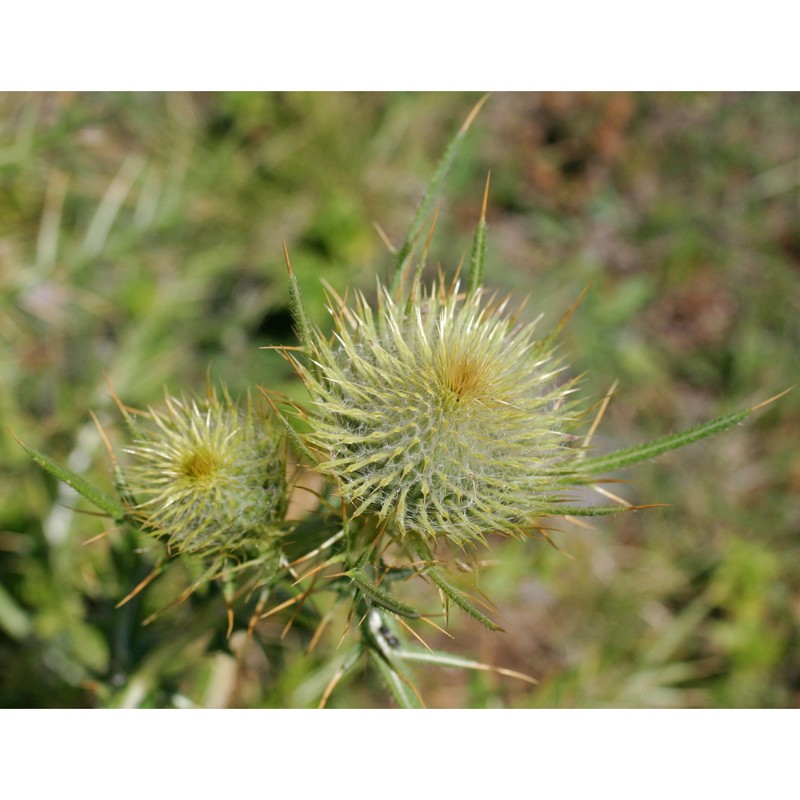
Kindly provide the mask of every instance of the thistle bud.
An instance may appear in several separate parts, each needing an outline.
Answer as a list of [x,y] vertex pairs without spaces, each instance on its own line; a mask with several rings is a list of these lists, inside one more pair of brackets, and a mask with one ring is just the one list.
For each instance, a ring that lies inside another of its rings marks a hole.
[[136,461],[124,474],[128,489],[137,502],[131,512],[148,532],[166,539],[171,550],[178,553],[234,552],[258,541],[282,518],[285,505],[285,461],[281,438],[272,427],[263,410],[249,398],[242,408],[225,393],[221,399],[211,390],[204,399],[166,397],[164,408],[150,408],[137,423],[137,442],[126,450]]
[[569,467],[579,451],[566,446],[579,417],[568,397],[572,388],[556,381],[561,368],[547,345],[534,339],[534,324],[518,326],[515,319],[504,314],[506,303],[482,302],[480,290],[464,295],[435,283],[426,293],[416,281],[408,298],[400,302],[379,286],[379,303],[374,311],[361,295],[352,307],[333,309],[336,330],[330,340],[314,330],[305,346],[312,363],[305,365],[293,358],[315,404],[305,442],[322,455],[317,469],[335,479],[352,516],[370,513],[390,522],[386,529],[431,539],[443,536],[464,547],[492,532],[519,534],[536,515],[551,507],[573,474]]

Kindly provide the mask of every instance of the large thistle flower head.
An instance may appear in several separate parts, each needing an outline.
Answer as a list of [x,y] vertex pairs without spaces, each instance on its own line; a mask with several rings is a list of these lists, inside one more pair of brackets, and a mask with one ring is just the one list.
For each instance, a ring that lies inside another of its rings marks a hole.
[[481,290],[461,294],[458,287],[435,283],[427,290],[416,280],[408,294],[399,299],[380,285],[375,309],[360,294],[353,305],[331,304],[336,327],[330,339],[311,329],[306,346],[310,363],[293,360],[314,401],[305,442],[321,455],[317,469],[335,479],[352,516],[376,514],[401,536],[414,533],[427,541],[443,535],[459,545],[470,545],[492,532],[514,534],[524,530],[532,518],[552,507],[566,483],[577,449],[567,447],[579,416],[569,398],[572,387],[559,382],[560,366],[547,343],[535,339],[534,324],[522,325],[505,313],[507,304],[483,299]]
[[262,407],[250,398],[242,406],[224,392],[221,398],[211,389],[204,397],[166,397],[163,408],[151,408],[136,421],[137,441],[125,450],[135,461],[125,473],[127,487],[136,502],[131,514],[139,520],[145,530],[167,539],[170,549],[178,553],[233,553],[264,538],[282,517],[285,507],[285,451],[281,440]]

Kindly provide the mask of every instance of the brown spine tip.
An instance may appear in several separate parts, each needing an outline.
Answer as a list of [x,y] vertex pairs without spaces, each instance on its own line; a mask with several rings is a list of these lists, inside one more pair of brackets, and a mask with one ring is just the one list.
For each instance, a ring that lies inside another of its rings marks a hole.
[[294,274],[291,266],[287,245],[285,240],[282,240],[282,244],[287,271],[290,277]]
[[459,131],[459,134],[464,134],[469,128],[477,115],[491,94],[487,93],[479,99],[479,100],[475,105],[462,125]]
[[486,219],[486,215],[488,204],[489,191],[490,185],[491,171],[488,171],[485,186],[482,204],[481,213],[481,222],[485,223]]
[[792,386],[781,392],[751,407],[749,410],[751,413],[756,411],[776,401],[784,396],[793,390],[794,386]]

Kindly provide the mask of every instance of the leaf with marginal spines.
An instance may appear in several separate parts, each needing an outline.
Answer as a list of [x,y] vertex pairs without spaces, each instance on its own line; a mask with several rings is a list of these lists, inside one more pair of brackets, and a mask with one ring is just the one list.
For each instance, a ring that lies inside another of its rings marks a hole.
[[115,522],[122,522],[126,516],[126,511],[124,507],[113,499],[89,483],[85,478],[58,464],[50,458],[21,441],[16,435],[12,433],[15,439],[39,466],[59,480],[73,488],[77,492],[96,506],[110,515]]
[[362,569],[353,569],[346,573],[356,584],[364,595],[381,607],[400,616],[415,619],[421,616],[420,612],[396,599],[387,591],[371,581]]
[[395,261],[389,280],[390,293],[394,294],[397,290],[413,255],[414,246],[440,187],[456,156],[461,143],[472,122],[489,96],[485,94],[473,108],[455,136],[447,147],[436,168],[409,228],[405,239],[395,256]]
[[430,568],[423,573],[429,575],[431,579],[450,601],[491,630],[496,631],[503,631],[503,629],[475,607],[466,597],[463,593],[458,590],[441,575],[440,571],[435,568]]
[[585,458],[577,463],[576,467],[580,472],[594,474],[605,473],[646,460],[694,443],[714,434],[722,432],[742,422],[753,413],[783,396],[792,389],[788,389],[752,407],[724,415],[679,432],[603,456]]

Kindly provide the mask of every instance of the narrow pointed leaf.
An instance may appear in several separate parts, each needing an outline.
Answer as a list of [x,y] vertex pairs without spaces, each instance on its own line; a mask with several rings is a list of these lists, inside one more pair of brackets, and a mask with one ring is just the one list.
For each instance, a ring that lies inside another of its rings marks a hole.
[[469,294],[473,293],[481,286],[484,272],[484,264],[487,246],[487,228],[485,220],[481,219],[476,229],[470,260],[470,269],[467,290]]
[[362,570],[352,570],[348,574],[366,596],[370,598],[374,603],[387,610],[404,617],[413,618],[420,618],[420,612],[394,598],[391,594],[370,580]]
[[470,258],[470,264],[467,289],[468,294],[472,294],[479,289],[482,284],[487,246],[487,234],[486,211],[488,199],[489,181],[487,177],[482,209],[480,219],[475,231]]
[[401,708],[412,709],[417,709],[422,707],[418,697],[396,669],[376,650],[370,648],[368,652],[370,660],[378,670],[387,688]]
[[277,418],[286,431],[289,441],[296,447],[298,452],[307,458],[309,466],[315,464],[318,460],[307,447],[300,436],[283,414],[278,408],[266,389],[259,387],[259,389],[270,405]]
[[37,464],[56,478],[70,486],[82,496],[107,513],[118,523],[125,518],[125,510],[123,506],[97,488],[93,486],[81,476],[58,464],[47,456],[27,445],[15,436],[18,442]]
[[303,455],[306,458],[309,465],[313,465],[319,461],[304,443],[301,437],[280,411],[277,415],[280,422],[286,431],[289,440],[294,446],[299,454]]
[[311,328],[303,303],[298,282],[289,260],[288,251],[284,242],[284,252],[288,274],[289,286],[290,310],[295,323],[296,331],[298,337],[302,345],[308,351],[312,341]]
[[442,183],[454,160],[464,137],[473,120],[484,103],[487,97],[483,97],[475,106],[455,136],[451,141],[437,165],[432,178],[419,205],[404,241],[396,254],[393,269],[389,276],[390,293],[394,294],[400,285],[400,281],[413,253],[413,248],[440,188]]
[[341,662],[340,666],[336,669],[325,690],[319,704],[318,708],[323,708],[327,705],[327,701],[335,688],[346,675],[355,667],[364,651],[364,648],[359,644],[350,651]]
[[627,511],[636,510],[636,507],[630,506],[600,505],[593,505],[589,506],[555,506],[543,509],[539,512],[539,516],[547,517],[552,516],[605,516],[618,514]]
[[440,651],[430,651],[414,648],[405,648],[394,652],[397,658],[408,661],[413,661],[445,667],[495,672],[499,674],[517,678],[533,684],[538,684],[537,680],[532,677],[516,671],[490,665],[457,655]]
[[577,465],[580,472],[596,474],[608,472],[652,458],[693,443],[707,437],[726,430],[741,422],[751,414],[754,409],[746,409],[722,416],[678,433],[658,438],[646,443],[603,456],[585,459]]
[[474,606],[464,595],[444,578],[438,570],[432,568],[425,572],[450,600],[464,611],[479,621],[488,628],[495,631],[502,631],[503,629],[495,623]]

